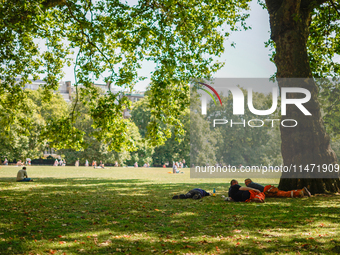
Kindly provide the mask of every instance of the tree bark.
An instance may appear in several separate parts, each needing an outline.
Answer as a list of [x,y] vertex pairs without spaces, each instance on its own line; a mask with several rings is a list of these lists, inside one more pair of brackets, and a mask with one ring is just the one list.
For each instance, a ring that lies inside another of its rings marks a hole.
[[[287,105],[287,114],[280,119],[295,119],[299,124],[293,128],[289,128],[281,126],[281,137],[282,143],[281,147],[283,160],[284,165],[288,167],[295,166],[310,166],[313,164],[322,166],[323,164],[332,165],[337,164],[337,160],[336,155],[330,146],[330,139],[325,130],[321,115],[319,103],[317,98],[318,94],[318,89],[312,78],[312,74],[309,63],[306,44],[309,33],[308,29],[311,21],[312,1],[294,0],[266,0],[268,11],[270,16],[271,36],[276,45],[275,63],[277,68],[277,77],[280,90],[284,87],[301,87],[307,89],[311,92],[311,100],[304,105],[312,115],[307,117],[294,105]],[[339,192],[340,182],[338,176],[334,178],[317,178],[309,172],[302,178],[300,174],[289,173],[283,173],[280,180],[279,188],[283,190],[291,190],[306,187],[310,190],[312,194],[318,193]],[[286,98],[301,98],[301,94],[293,93],[289,93]],[[289,78],[299,78],[293,80]],[[313,4],[317,4],[314,0]]]

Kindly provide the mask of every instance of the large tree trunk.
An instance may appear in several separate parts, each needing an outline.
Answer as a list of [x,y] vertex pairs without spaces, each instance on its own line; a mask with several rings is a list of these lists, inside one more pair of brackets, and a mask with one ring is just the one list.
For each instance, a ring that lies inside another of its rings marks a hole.
[[[304,105],[313,116],[305,116],[295,105],[287,105],[287,115],[280,118],[283,119],[294,119],[298,121],[298,125],[294,128],[286,128],[281,126],[282,151],[283,161],[285,166],[306,166],[312,164],[320,165],[325,164],[337,164],[336,156],[330,145],[330,139],[325,130],[320,111],[320,107],[317,99],[318,93],[318,89],[313,79],[306,79],[312,77],[307,51],[306,43],[308,38],[311,12],[314,7],[310,2],[316,2],[304,0],[266,0],[266,2],[270,16],[271,36],[276,44],[276,52],[275,61],[277,69],[277,76],[280,89],[284,87],[302,87],[308,89],[311,93],[311,98],[309,102]],[[290,190],[300,188],[306,186],[313,194],[318,193],[335,192],[339,191],[340,183],[339,178],[313,178],[303,178],[299,175],[288,173],[283,173],[280,181],[279,188],[283,190]],[[292,93],[287,95],[287,98],[301,98],[301,95]],[[294,81],[286,78],[301,78]]]

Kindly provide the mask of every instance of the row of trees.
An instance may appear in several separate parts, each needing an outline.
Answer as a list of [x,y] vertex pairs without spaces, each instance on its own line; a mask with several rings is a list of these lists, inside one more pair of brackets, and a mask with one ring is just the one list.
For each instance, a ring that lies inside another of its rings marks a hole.
[[[203,116],[199,114],[200,106],[197,94],[193,94],[191,98],[191,108],[183,111],[181,118],[185,132],[183,136],[175,133],[175,128],[170,128],[170,134],[166,142],[160,146],[152,146],[147,128],[151,118],[150,104],[147,91],[146,97],[132,104],[131,118],[125,120],[127,134],[130,138],[131,146],[130,150],[115,151],[110,149],[109,145],[94,138],[91,133],[98,131],[93,127],[93,122],[89,115],[90,110],[88,105],[81,103],[77,105],[79,114],[75,117],[75,128],[84,133],[82,142],[83,149],[78,150],[72,149],[59,149],[56,153],[66,159],[69,164],[73,164],[79,159],[82,165],[87,160],[101,160],[106,163],[112,163],[116,161],[121,165],[133,165],[136,161],[140,166],[147,162],[151,165],[160,166],[167,162],[178,161],[184,159],[190,165],[190,158],[194,164],[211,164],[220,163],[226,165],[279,165],[283,163],[281,152],[281,147],[279,125],[272,127],[268,124],[261,128],[253,128],[248,126],[237,125],[232,128],[228,125],[212,125],[212,119],[225,119],[240,123],[244,120],[258,119],[247,107],[245,113],[241,118],[232,114],[232,94],[224,95],[220,93],[223,106],[215,105],[213,101],[210,102],[207,115]],[[6,135],[1,136],[0,153],[2,161],[6,157],[10,160],[19,160],[39,158],[49,145],[48,125],[53,122],[69,115],[75,104],[69,104],[58,94],[53,94],[49,103],[44,103],[42,99],[43,95],[43,89],[26,91],[32,111],[18,116],[13,116],[19,124],[22,118],[31,123],[23,129],[19,126],[16,122],[6,131],[2,125],[2,130]],[[272,103],[272,94],[253,93],[253,101],[257,109],[269,109]],[[331,132],[332,146],[336,153],[340,156],[340,140],[336,133]],[[280,119],[278,114],[270,116],[262,116],[263,118]],[[247,92],[243,90],[246,96]],[[51,142],[55,142],[56,138]]]
[[[74,129],[75,128],[84,134],[81,143],[82,149],[78,150],[72,149],[60,149],[55,152],[67,160],[67,164],[74,164],[79,159],[81,164],[85,164],[85,160],[101,160],[107,163],[113,163],[116,161],[121,165],[132,165],[136,162],[140,165],[147,163],[160,166],[167,162],[178,161],[184,159],[189,160],[189,133],[186,133],[182,141],[176,140],[174,133],[162,146],[154,147],[147,138],[147,125],[150,121],[150,111],[148,98],[147,96],[133,105],[132,115],[131,119],[125,119],[124,122],[131,146],[128,150],[115,151],[110,148],[110,144],[105,143],[93,137],[93,133],[99,131],[94,126],[93,120],[91,119],[89,105],[81,103],[77,104],[77,108],[78,113],[75,117]],[[16,160],[28,158],[32,159],[42,157],[44,151],[54,143],[58,143],[58,139],[59,133],[55,133],[55,137],[50,134],[47,135],[49,125],[56,121],[68,116],[73,110],[75,102],[72,104],[67,103],[59,94],[53,94],[51,100],[47,103],[43,102],[42,97],[44,96],[42,88],[37,90],[26,90],[28,103],[30,105],[31,111],[19,116],[13,116],[16,120],[7,131],[4,125],[0,127],[5,135],[1,135],[0,150],[1,159]],[[189,126],[188,110],[183,113],[183,123],[185,123],[186,132],[188,132]],[[24,119],[30,124],[23,129],[17,123]],[[113,141],[117,137],[112,137]],[[103,94],[99,93],[101,98]]]
[[[5,110],[3,105],[0,105],[0,123],[6,122],[7,119],[12,118],[11,125],[5,124],[0,126],[0,130],[1,134],[0,139],[0,154],[3,161],[6,156],[10,160],[23,160],[28,157],[33,159],[41,156],[47,145],[47,138],[48,127],[54,119],[66,117],[69,113],[67,105],[64,99],[58,95],[52,95],[51,100],[47,104],[43,100],[44,95],[41,90],[34,91],[26,90],[25,93],[26,97],[25,102],[29,107],[28,111],[14,112],[9,112]],[[5,101],[11,95],[7,94],[0,95],[0,99]],[[24,126],[23,123],[27,123]]]

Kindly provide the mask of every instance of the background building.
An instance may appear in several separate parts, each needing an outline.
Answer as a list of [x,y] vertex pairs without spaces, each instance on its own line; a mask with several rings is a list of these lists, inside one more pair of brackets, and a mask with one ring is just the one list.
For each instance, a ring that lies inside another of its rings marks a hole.
[[[72,101],[72,94],[75,93],[75,86],[72,86],[71,81],[60,81],[58,91],[54,91],[60,94],[64,99],[67,103]],[[25,85],[25,89],[37,90],[40,86],[45,86],[46,82],[42,80],[31,80],[30,79],[31,83]],[[100,88],[106,93],[109,91],[109,85],[107,84],[102,84],[94,83],[93,85]],[[111,89],[111,92],[116,93],[120,92],[117,90]],[[15,80],[20,81],[20,77]],[[79,89],[81,86],[80,84]]]
[[[129,93],[124,95],[126,96],[133,102],[139,101],[140,99],[144,98],[144,94],[145,92],[138,91],[134,93]],[[124,118],[129,118],[131,117],[130,110],[131,109],[125,109],[123,114]]]

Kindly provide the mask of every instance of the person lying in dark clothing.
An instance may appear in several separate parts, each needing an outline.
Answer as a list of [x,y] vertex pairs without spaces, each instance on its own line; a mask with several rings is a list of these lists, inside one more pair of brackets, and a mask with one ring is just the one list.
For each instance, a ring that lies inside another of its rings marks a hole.
[[191,189],[188,193],[184,194],[176,195],[171,199],[186,199],[190,198],[195,199],[200,199],[206,196],[210,196],[211,194],[202,189],[197,188],[192,190]]

